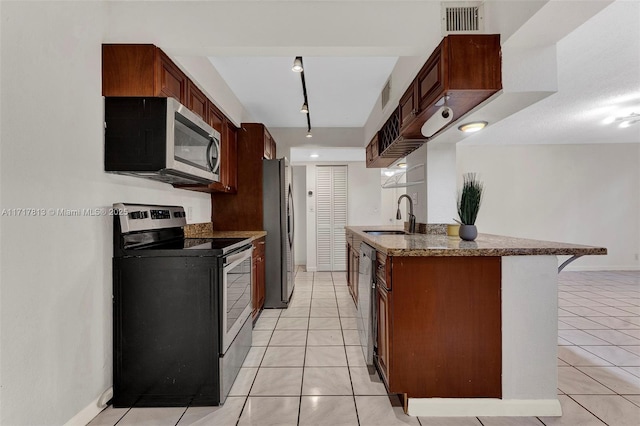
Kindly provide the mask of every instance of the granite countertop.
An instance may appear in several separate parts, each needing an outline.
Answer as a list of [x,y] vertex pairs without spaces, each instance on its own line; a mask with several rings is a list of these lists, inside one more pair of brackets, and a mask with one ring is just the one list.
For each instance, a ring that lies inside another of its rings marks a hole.
[[188,224],[184,226],[185,237],[190,238],[251,238],[252,241],[260,238],[266,236],[266,231],[218,231],[213,229],[212,223],[208,223]]
[[215,229],[209,237],[210,238],[251,238],[252,241],[258,239],[267,235],[267,231],[215,231]]
[[509,256],[532,255],[607,255],[607,248],[518,238],[488,234],[479,234],[475,241],[465,241],[457,237],[449,237],[445,235],[414,234],[373,236],[362,231],[369,230],[404,230],[399,226],[347,226],[345,229],[383,253],[389,256]]

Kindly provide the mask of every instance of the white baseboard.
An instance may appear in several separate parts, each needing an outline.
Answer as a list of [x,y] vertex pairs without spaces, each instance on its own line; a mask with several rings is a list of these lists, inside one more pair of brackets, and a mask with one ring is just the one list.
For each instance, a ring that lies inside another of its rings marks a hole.
[[66,422],[64,426],[85,426],[102,411],[106,408],[106,402],[113,396],[113,388],[110,387],[101,395],[93,401],[68,421]]
[[317,267],[311,267],[307,266],[306,268],[306,272],[317,272]]
[[531,400],[508,400],[488,398],[408,398],[408,414],[412,416],[450,417],[507,416],[562,416],[562,411],[559,399]]

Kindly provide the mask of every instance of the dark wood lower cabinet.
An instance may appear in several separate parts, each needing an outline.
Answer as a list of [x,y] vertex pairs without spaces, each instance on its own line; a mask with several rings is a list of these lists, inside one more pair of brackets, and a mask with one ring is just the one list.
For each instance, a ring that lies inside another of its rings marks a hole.
[[264,305],[265,297],[265,265],[264,261],[265,257],[265,238],[263,237],[253,242],[254,248],[252,256],[252,319],[256,318]]
[[501,336],[501,257],[386,257],[385,283],[378,274],[377,293],[378,325],[378,341],[377,364],[390,393],[402,393],[415,398],[439,397],[444,398],[501,398],[502,353]]
[[377,297],[377,310],[378,314],[377,321],[377,361],[382,378],[386,386],[389,387],[389,381],[390,349],[390,315],[391,311],[389,293],[383,285],[377,285]]

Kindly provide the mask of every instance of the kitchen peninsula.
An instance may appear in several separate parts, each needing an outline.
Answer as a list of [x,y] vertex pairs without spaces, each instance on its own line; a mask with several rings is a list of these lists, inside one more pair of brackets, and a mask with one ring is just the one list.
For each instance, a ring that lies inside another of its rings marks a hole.
[[[606,248],[480,234],[476,240],[471,242],[444,235],[411,234],[377,235],[365,231],[392,230],[388,227],[348,227],[346,232],[348,252],[358,251],[361,241],[376,249],[374,304],[377,352],[374,360],[389,392],[404,395],[407,414],[418,416],[557,416],[562,414],[557,394],[557,340],[558,298],[557,292],[558,256],[606,255]],[[348,271],[351,288],[358,274]],[[348,267],[355,268],[358,263],[352,260]]]

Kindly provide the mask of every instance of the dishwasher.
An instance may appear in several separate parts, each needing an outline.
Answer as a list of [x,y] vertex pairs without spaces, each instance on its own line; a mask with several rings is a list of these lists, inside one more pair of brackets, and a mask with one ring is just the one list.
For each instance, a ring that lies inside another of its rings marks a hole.
[[375,275],[376,250],[362,241],[360,248],[360,253],[358,277],[358,312],[357,323],[360,342],[367,365],[373,367],[374,361],[374,348],[376,340],[377,330],[376,302]]

